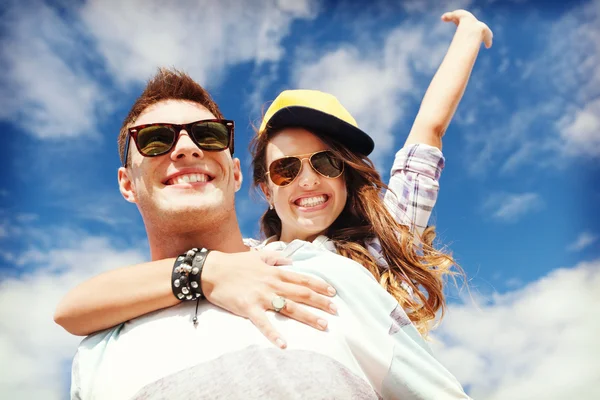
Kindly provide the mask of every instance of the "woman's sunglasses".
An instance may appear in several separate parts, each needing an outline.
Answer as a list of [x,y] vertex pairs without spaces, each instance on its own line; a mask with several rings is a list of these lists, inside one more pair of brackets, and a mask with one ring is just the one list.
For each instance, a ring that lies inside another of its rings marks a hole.
[[305,157],[293,156],[284,157],[273,161],[270,165],[267,174],[275,185],[280,186],[287,186],[295,180],[301,172],[303,160],[307,159],[313,170],[322,176],[328,178],[337,178],[343,173],[344,167],[343,161],[338,158],[330,150],[325,150],[310,154]]
[[232,154],[234,150],[234,122],[230,120],[214,119],[209,119],[183,124],[157,123],[142,125],[129,128],[124,153],[124,164],[126,164],[128,150],[130,138],[133,139],[140,154],[146,157],[153,157],[163,155],[171,151],[179,139],[181,130],[185,129],[188,133],[190,138],[198,147],[204,151],[221,151],[229,148]]

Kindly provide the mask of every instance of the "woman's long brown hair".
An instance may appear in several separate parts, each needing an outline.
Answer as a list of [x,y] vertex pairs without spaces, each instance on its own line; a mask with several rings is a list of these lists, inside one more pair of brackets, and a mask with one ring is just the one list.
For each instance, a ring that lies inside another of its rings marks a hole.
[[[380,175],[369,158],[352,152],[340,143],[318,135],[345,164],[344,176],[348,194],[346,205],[340,215],[324,233],[333,241],[339,254],[349,258],[363,265],[400,304],[421,333],[426,334],[430,329],[437,312],[441,310],[440,320],[443,317],[446,305],[443,290],[445,275],[454,274],[452,267],[456,264],[452,256],[434,248],[435,231],[433,227],[428,227],[417,241],[408,227],[400,224],[395,220],[383,202],[383,192],[389,188],[381,180]],[[249,146],[253,157],[253,184],[256,188],[262,183],[267,184],[266,148],[269,141],[275,134],[257,134]],[[281,235],[281,221],[274,210],[267,209],[261,219],[261,232],[266,237]],[[381,267],[366,248],[365,241],[375,237],[379,238],[388,267]],[[414,296],[410,296],[400,285],[404,281],[413,288]]]

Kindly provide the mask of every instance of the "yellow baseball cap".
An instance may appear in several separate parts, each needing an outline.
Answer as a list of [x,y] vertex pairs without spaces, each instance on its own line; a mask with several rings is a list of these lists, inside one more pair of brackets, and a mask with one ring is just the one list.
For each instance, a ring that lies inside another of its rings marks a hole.
[[336,140],[344,145],[354,152],[364,155],[370,154],[374,148],[374,143],[371,137],[359,128],[354,118],[333,95],[324,92],[313,90],[285,90],[271,104],[265,113],[258,135],[273,133],[287,127],[302,127],[318,135],[324,135]]

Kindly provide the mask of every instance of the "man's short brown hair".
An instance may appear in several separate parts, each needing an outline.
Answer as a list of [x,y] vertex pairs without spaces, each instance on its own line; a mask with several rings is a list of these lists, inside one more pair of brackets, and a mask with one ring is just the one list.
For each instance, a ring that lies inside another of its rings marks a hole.
[[223,116],[219,108],[205,89],[197,83],[187,74],[181,71],[174,69],[160,68],[157,74],[149,80],[143,92],[133,105],[129,113],[123,122],[118,137],[118,145],[122,166],[127,156],[124,152],[125,148],[126,136],[131,125],[145,109],[154,104],[164,100],[185,100],[197,103],[203,106],[217,118],[222,119]]

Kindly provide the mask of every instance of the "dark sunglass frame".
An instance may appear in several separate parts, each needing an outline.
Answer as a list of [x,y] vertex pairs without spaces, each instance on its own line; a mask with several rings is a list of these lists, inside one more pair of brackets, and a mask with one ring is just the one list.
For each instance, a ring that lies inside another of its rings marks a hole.
[[[307,159],[311,168],[318,174],[326,178],[334,179],[339,177],[343,174],[345,167],[345,163],[330,150],[321,150],[313,153],[295,156],[288,156],[277,159],[271,162],[268,169],[266,173],[270,179],[276,186],[283,187],[287,186],[294,182],[297,179],[301,172],[303,167],[303,160]],[[300,167],[294,178],[287,183],[282,185],[278,184],[273,180],[272,175],[272,169],[274,164],[286,159],[295,159],[300,161]],[[322,173],[313,165],[312,158],[316,155],[321,153],[327,153],[331,154],[331,158],[339,160],[341,164],[341,168],[339,174],[335,176],[328,176]]]
[[[140,154],[145,157],[155,157],[164,155],[170,152],[174,147],[178,141],[181,135],[181,131],[185,129],[191,139],[197,147],[204,151],[215,152],[229,149],[231,154],[233,155],[234,149],[234,120],[218,119],[205,119],[184,124],[162,123],[154,123],[135,126],[128,129],[126,141],[124,150],[123,167],[126,167],[127,162],[128,150],[130,145],[130,141],[132,138]],[[138,144],[137,137],[138,132],[144,129],[153,126],[164,126],[174,130],[175,133],[173,142],[169,148],[165,151],[157,154],[148,155],[143,153]],[[228,146],[222,149],[207,149],[202,147],[191,132],[194,124],[210,122],[220,123],[228,130]]]

